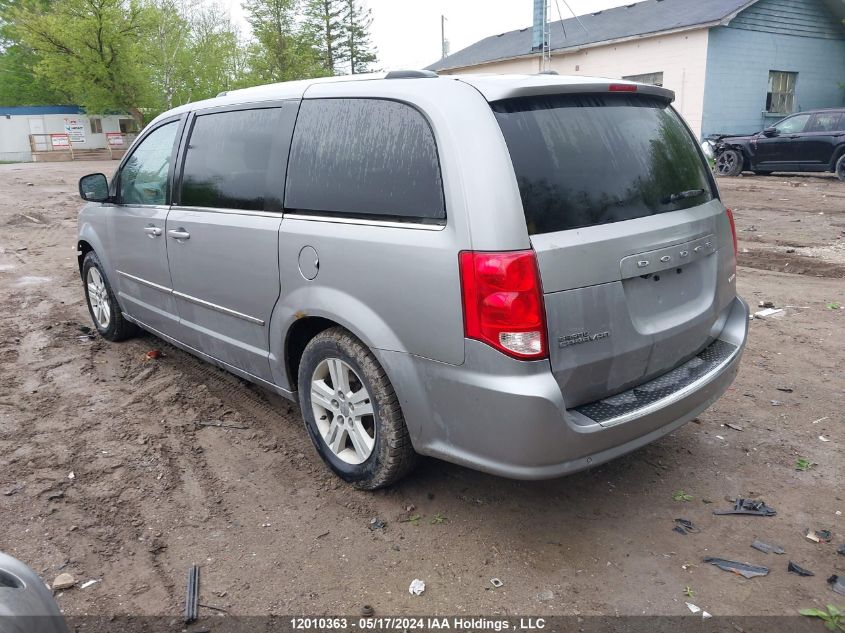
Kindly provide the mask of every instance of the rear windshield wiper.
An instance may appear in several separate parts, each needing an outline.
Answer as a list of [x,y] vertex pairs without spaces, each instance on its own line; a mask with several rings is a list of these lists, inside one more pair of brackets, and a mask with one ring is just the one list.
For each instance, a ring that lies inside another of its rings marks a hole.
[[705,193],[704,189],[698,188],[700,189],[693,189],[671,194],[660,201],[664,204],[667,204],[681,200],[697,197]]

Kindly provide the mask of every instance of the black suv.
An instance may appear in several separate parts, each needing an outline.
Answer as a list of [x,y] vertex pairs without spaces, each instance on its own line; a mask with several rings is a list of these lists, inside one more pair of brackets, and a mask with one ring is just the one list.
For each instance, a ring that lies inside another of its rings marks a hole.
[[752,171],[756,174],[766,175],[775,171],[802,172],[835,172],[841,180],[845,181],[845,108],[797,113],[786,118],[758,133],[745,136],[715,135],[707,138],[716,159],[716,173],[721,176],[737,176],[744,171]]

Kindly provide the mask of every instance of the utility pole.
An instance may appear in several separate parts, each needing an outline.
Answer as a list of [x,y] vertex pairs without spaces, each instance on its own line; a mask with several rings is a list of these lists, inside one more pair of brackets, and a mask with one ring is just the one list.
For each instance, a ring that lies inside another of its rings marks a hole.
[[441,45],[442,59],[445,59],[449,54],[449,45],[448,41],[445,36],[445,23],[447,20],[444,15],[441,15]]

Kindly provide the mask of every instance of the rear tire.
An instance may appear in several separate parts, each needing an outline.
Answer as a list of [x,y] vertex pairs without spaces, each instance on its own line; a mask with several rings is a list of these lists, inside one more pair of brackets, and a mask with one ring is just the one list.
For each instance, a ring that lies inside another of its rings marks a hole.
[[340,478],[360,489],[371,490],[391,485],[411,471],[417,461],[396,394],[384,371],[371,351],[353,335],[341,327],[333,327],[316,335],[305,347],[298,370],[299,401],[305,425],[317,451],[326,463]]
[[728,149],[717,155],[715,168],[717,176],[732,177],[740,175],[743,168],[743,156],[738,150],[732,149]]
[[94,251],[90,251],[85,256],[82,267],[82,278],[86,301],[93,323],[98,332],[104,339],[114,342],[122,341],[135,336],[139,333],[139,329],[133,324],[124,319],[120,308],[101,262]]
[[835,171],[836,174],[841,181],[845,182],[845,154],[843,154],[838,160],[836,164]]

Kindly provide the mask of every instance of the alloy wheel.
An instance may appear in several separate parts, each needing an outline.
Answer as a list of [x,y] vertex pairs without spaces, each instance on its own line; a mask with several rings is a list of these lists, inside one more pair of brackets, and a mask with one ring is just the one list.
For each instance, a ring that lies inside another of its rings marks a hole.
[[108,329],[111,318],[111,311],[109,303],[108,293],[103,276],[97,268],[93,266],[88,269],[86,279],[89,302],[93,316],[98,326],[104,330]]
[[312,408],[317,427],[323,440],[333,454],[346,463],[354,465],[361,464],[369,458],[375,446],[375,424],[372,400],[363,382],[351,366],[339,358],[328,358],[318,364],[312,376],[310,391]]

